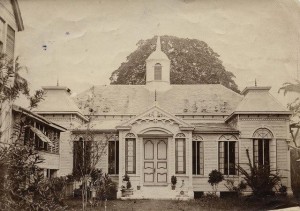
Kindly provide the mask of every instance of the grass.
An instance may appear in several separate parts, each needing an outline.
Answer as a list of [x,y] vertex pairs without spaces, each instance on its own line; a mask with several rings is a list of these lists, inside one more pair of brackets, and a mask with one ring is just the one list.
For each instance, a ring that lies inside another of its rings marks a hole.
[[[266,210],[278,208],[284,208],[293,206],[297,206],[300,202],[294,198],[282,197],[276,197],[267,197],[259,199],[254,199],[250,197],[234,198],[226,198],[226,199],[211,197],[203,197],[199,199],[187,201],[165,200],[128,200],[124,201],[118,200],[107,201],[106,206],[108,211],[134,211],[157,210],[166,211],[171,210],[179,211],[214,210]],[[70,210],[81,210],[81,200],[76,199],[65,201]],[[100,202],[97,207],[92,207],[88,206],[87,210],[105,210],[104,206],[104,202]]]

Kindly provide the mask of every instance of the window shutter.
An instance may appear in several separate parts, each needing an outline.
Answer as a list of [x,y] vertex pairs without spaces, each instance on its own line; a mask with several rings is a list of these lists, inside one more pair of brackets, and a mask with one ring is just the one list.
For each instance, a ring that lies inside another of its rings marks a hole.
[[258,141],[259,140],[255,139],[253,141],[253,147],[254,159],[254,163],[255,165],[258,164]]
[[6,49],[6,53],[8,57],[8,58],[13,59],[14,59],[14,55],[15,39],[15,32],[11,26],[10,28],[9,24],[7,28],[7,32]]
[[270,140],[269,143],[270,149],[269,154],[270,152],[269,156],[269,158],[270,166],[271,170],[275,170],[276,168],[276,139],[272,139],[274,140]]
[[[239,165],[239,142],[235,142],[235,165]],[[236,174],[237,176],[239,173],[238,168],[239,167],[235,166]]]
[[200,158],[200,162],[199,160],[200,164],[200,172],[199,172],[202,176],[204,173],[204,151],[203,142],[201,142],[203,141],[199,142],[199,150],[200,156],[199,156]]
[[135,158],[136,152],[136,144],[135,139],[129,138],[130,139],[126,139],[125,146],[126,154],[125,158],[126,168],[126,173],[133,174],[137,173],[136,172],[136,156]]
[[224,142],[219,142],[219,171],[224,174]]
[[176,169],[176,173],[181,174],[185,174],[186,172],[186,167],[185,162],[186,164],[185,153],[185,139],[176,139],[175,149],[175,153]]

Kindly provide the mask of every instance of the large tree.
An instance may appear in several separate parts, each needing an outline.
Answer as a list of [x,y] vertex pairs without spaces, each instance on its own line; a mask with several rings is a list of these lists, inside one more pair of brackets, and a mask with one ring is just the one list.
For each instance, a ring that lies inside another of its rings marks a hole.
[[[173,36],[161,36],[161,44],[162,50],[168,57],[171,61],[171,72],[170,76],[171,84],[221,84],[237,92],[239,92],[238,88],[233,79],[235,77],[233,73],[225,70],[219,55],[215,52],[204,42],[196,39],[180,38]],[[119,68],[113,72],[110,79],[112,84],[145,84],[146,60],[153,51],[155,51],[157,37],[145,40],[140,40],[137,44],[138,48],[127,57],[127,61],[121,64]]]
[[[292,102],[288,104],[288,108],[292,111],[292,120],[290,126],[290,132],[292,137],[291,162],[291,175],[292,187],[294,195],[300,197],[300,147],[299,143],[300,135],[300,98],[296,96],[296,99]],[[288,82],[283,84],[283,86],[278,90],[284,92],[284,96],[287,93],[299,93],[300,95],[300,81],[296,80],[294,83]]]

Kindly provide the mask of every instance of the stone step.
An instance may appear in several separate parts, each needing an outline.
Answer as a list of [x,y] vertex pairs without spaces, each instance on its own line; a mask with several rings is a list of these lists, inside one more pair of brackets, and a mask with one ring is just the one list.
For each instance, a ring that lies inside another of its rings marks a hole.
[[187,200],[189,199],[188,192],[187,190],[179,188],[172,190],[171,187],[167,186],[163,187],[158,187],[152,186],[150,187],[144,186],[139,190],[134,190],[133,195],[132,195],[128,197],[122,197],[121,199],[125,200],[128,199],[172,199]]

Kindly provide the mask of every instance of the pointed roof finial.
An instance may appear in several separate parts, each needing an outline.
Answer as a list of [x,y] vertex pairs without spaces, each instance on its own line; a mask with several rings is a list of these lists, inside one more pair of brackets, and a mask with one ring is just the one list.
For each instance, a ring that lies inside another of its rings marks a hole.
[[156,51],[161,51],[161,46],[160,37],[158,34],[157,38]]
[[59,86],[59,77],[57,77],[57,86]]
[[157,100],[157,93],[155,88],[155,103]]
[[255,77],[255,87],[257,87],[257,81]]

